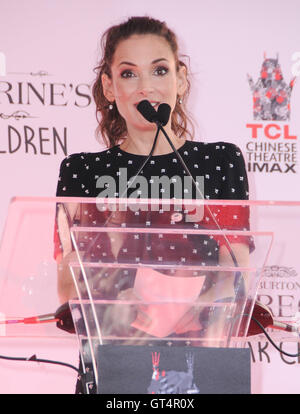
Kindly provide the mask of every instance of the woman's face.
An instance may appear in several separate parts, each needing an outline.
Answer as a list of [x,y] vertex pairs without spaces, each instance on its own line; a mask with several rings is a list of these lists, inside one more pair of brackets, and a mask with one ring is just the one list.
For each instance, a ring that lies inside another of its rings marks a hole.
[[127,39],[120,42],[116,49],[111,67],[111,79],[106,75],[102,76],[103,89],[106,97],[110,102],[114,101],[117,106],[119,112],[126,122],[129,134],[132,129],[139,130],[151,130],[156,128],[155,124],[152,124],[145,120],[136,107],[139,102],[146,99],[150,101],[153,106],[157,110],[159,104],[164,103],[170,104],[171,110],[175,109],[176,102],[179,96],[185,92],[187,85],[185,68],[181,67],[177,72],[174,55],[167,41],[161,36],[147,34],[145,35],[134,35]]

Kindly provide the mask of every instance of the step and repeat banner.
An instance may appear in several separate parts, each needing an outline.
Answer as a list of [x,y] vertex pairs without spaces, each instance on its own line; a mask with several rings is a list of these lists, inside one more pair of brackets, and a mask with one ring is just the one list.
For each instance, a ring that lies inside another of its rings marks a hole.
[[[0,132],[1,184],[0,231],[3,231],[11,197],[19,196],[55,196],[60,162],[67,156],[75,152],[98,152],[106,147],[96,139],[95,130],[97,126],[91,88],[95,75],[93,70],[97,64],[100,54],[100,38],[105,29],[134,15],[148,15],[165,21],[178,37],[181,53],[189,57],[192,84],[189,108],[195,122],[195,140],[208,142],[221,141],[232,142],[238,145],[244,155],[250,183],[250,200],[300,201],[299,169],[300,109],[300,36],[299,26],[300,0],[242,0],[188,0],[184,3],[171,0],[160,1],[84,0],[26,0],[0,0]],[[300,393],[299,381],[295,380],[300,372],[300,359],[286,357],[273,350],[270,344],[263,340],[251,344],[252,366],[252,393]],[[298,298],[300,286],[297,282],[298,270],[288,263],[271,263],[260,287],[260,292],[265,301],[279,303],[276,310],[278,317],[286,301],[279,296]],[[0,392],[74,392],[74,374],[66,380],[45,382],[33,376],[28,383],[24,379],[20,385],[15,379],[16,369],[0,361],[0,369],[8,379],[1,385]],[[73,345],[72,350],[62,355],[77,365],[77,347]],[[39,375],[50,375],[44,366]],[[281,379],[275,374],[281,370],[284,374]],[[26,379],[26,368],[22,365],[23,374]],[[58,346],[56,358],[60,356]]]

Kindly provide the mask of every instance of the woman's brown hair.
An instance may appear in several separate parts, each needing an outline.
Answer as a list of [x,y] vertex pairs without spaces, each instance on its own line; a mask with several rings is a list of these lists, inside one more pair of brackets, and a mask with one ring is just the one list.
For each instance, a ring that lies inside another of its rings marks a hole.
[[[122,24],[110,27],[102,36],[102,57],[98,65],[95,69],[97,76],[92,88],[93,95],[96,105],[96,115],[98,123],[97,134],[102,136],[105,144],[109,147],[116,145],[126,137],[127,131],[126,122],[119,113],[115,103],[110,110],[111,104],[104,95],[101,78],[103,73],[111,78],[111,66],[116,48],[121,41],[126,39],[135,34],[152,34],[162,36],[169,44],[174,55],[178,71],[181,66],[185,67],[188,75],[188,70],[187,66],[183,61],[179,60],[178,53],[178,45],[175,33],[168,28],[165,22],[163,22],[146,16],[144,17],[132,17]],[[172,129],[177,136],[181,137],[186,134],[193,140],[193,135],[188,128],[188,124],[190,124],[193,132],[193,125],[189,117],[186,112],[185,103],[190,91],[190,82],[187,78],[188,85],[187,90],[177,103],[172,114],[171,123]]]

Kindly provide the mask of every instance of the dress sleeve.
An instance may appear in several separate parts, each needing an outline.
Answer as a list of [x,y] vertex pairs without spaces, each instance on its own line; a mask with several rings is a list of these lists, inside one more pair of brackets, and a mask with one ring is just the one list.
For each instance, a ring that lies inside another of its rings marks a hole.
[[56,197],[79,197],[84,196],[83,191],[84,186],[82,188],[81,183],[84,174],[82,166],[83,166],[82,160],[83,156],[80,154],[74,154],[65,158],[62,162],[60,166],[59,176],[57,186]]
[[236,145],[225,143],[225,149],[223,152],[222,167],[223,171],[222,180],[222,189],[220,198],[226,200],[236,199],[237,200],[245,200],[249,198],[249,190],[248,181],[244,158],[242,153],[240,149]]
[[[223,156],[221,164],[222,166],[222,182],[220,198],[223,200],[248,200],[249,196],[249,190],[247,174],[245,166],[244,158],[240,149],[236,145],[232,144],[226,143],[225,148],[222,154]],[[212,206],[211,211],[216,219],[218,226],[213,224],[213,227],[218,228],[219,227],[224,230],[250,230],[250,213],[248,205],[237,204],[237,205]],[[241,243],[248,244],[251,252],[254,248],[253,239],[248,237],[235,235],[227,237],[230,243]],[[220,246],[227,244],[225,237],[221,236],[214,237]]]
[[[60,166],[59,175],[57,186],[56,195],[58,197],[78,197],[82,196],[82,190],[79,179],[81,171],[80,154],[75,154],[67,157],[63,160]],[[69,240],[62,238],[61,234],[67,234],[68,232],[67,226],[70,225],[70,217],[66,214],[62,215],[61,206],[57,205],[56,208],[56,213],[54,229],[54,259],[57,260],[58,256],[63,254],[64,250],[72,248]],[[68,244],[68,247],[64,249],[64,245]]]

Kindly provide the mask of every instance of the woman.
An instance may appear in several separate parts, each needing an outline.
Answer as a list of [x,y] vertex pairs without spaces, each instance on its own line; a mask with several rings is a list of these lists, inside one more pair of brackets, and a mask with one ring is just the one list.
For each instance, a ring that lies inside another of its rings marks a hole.
[[[164,129],[189,169],[193,177],[204,177],[204,197],[208,199],[248,199],[248,185],[244,162],[241,152],[235,145],[222,142],[209,144],[191,141],[193,136],[188,127],[190,123],[185,107],[190,87],[188,67],[179,57],[176,36],[163,22],[146,17],[132,17],[126,22],[108,29],[103,38],[103,55],[97,70],[97,77],[93,87],[93,91],[99,123],[98,130],[109,149],[98,153],[84,153],[71,155],[62,162],[56,196],[93,197],[109,195],[116,197],[128,197],[136,191],[136,187],[127,188],[125,193],[121,189],[120,174],[125,172],[128,178],[135,177],[138,171],[143,167],[139,174],[145,178],[148,184],[147,195],[151,197],[153,178],[168,177],[169,183],[175,176],[183,180],[182,199],[186,190],[190,191],[188,198],[196,198],[195,189],[185,188],[184,179],[185,173],[181,164],[162,133],[158,134],[153,154],[147,163],[143,165],[152,148],[156,131],[156,125],[147,121],[136,108],[142,100],[148,100],[156,111],[161,103],[167,103],[171,109],[171,116]],[[249,246],[242,238],[228,239],[221,236],[205,239],[202,248],[197,238],[184,245],[176,238],[168,242],[168,252],[161,255],[164,263],[180,263],[179,257],[194,263],[202,262],[211,263],[219,263],[223,265],[244,264],[248,262]],[[59,264],[58,281],[59,295],[62,303],[77,296],[71,275],[68,271],[68,263],[75,256],[70,243],[65,243],[57,237],[56,257]],[[248,215],[246,210],[237,206],[229,215],[212,206],[204,215],[201,222],[215,229],[224,228],[244,229],[248,227]],[[107,279],[112,279],[114,283],[98,285],[99,290],[106,293],[106,297],[127,297],[128,291],[131,295],[136,275],[122,284],[122,292],[110,289],[117,284],[111,273]],[[116,248],[109,249],[109,255],[119,261],[125,260],[123,251],[129,247],[139,250],[144,243],[135,244],[134,240],[126,241],[120,239]],[[152,250],[152,258],[157,257],[157,253],[166,251],[166,245],[161,245],[158,237],[153,236],[151,243],[156,252]],[[159,197],[174,198],[174,188],[164,189],[164,181],[160,181]],[[223,296],[234,297],[234,287],[223,278]],[[103,181],[102,176],[112,177],[114,185],[113,192],[108,193]],[[77,213],[72,208],[69,212],[69,219],[72,223]],[[217,299],[209,295],[209,290],[206,286],[208,300]],[[121,282],[119,274],[116,282]],[[171,246],[175,252],[172,257]],[[190,253],[196,251],[194,256]]]

